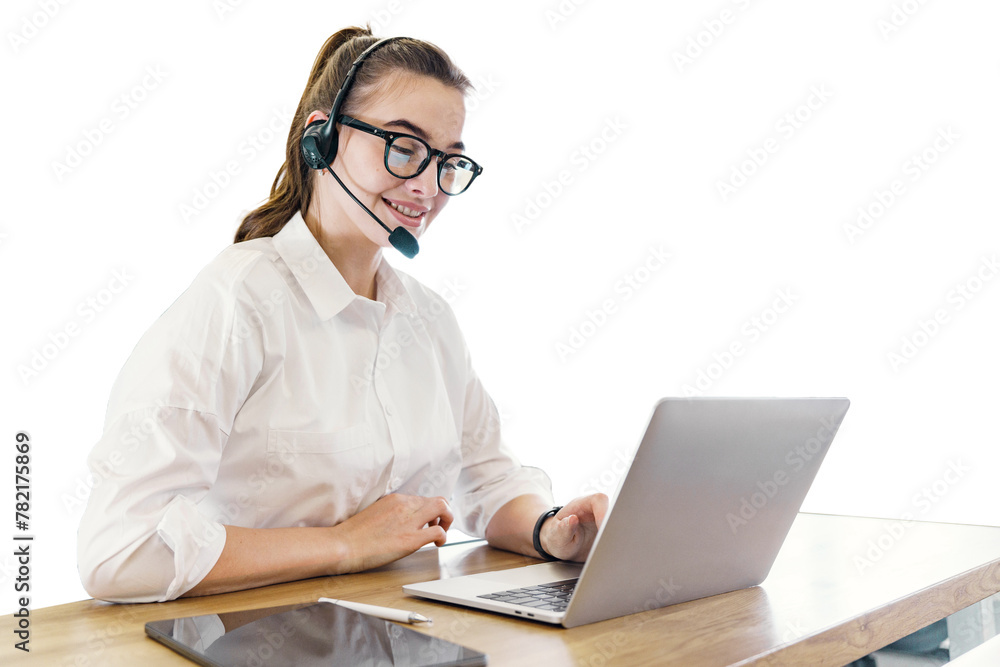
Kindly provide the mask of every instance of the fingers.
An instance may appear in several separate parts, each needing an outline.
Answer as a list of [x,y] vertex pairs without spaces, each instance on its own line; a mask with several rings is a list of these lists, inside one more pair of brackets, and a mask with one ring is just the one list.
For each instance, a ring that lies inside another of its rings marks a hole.
[[424,544],[434,543],[438,547],[444,546],[447,540],[447,532],[454,520],[454,516],[446,499],[442,497],[416,498],[421,505],[416,515],[417,521],[426,520],[421,531],[421,538]]
[[602,526],[607,513],[609,505],[609,500],[608,496],[602,493],[593,495],[593,505],[595,521],[598,526]]
[[443,497],[439,497],[434,500],[439,501],[440,507],[439,520],[439,524],[445,531],[449,530],[454,520],[454,515],[447,501]]
[[433,541],[436,546],[440,547],[444,545],[447,539],[446,533],[454,521],[454,516],[449,505],[443,497],[439,497],[431,499],[431,509],[437,513],[433,520],[434,523],[428,526],[437,530],[431,532],[435,534]]
[[444,529],[440,526],[434,526],[427,529],[431,532],[429,533],[427,543],[433,542],[436,546],[440,547],[445,545],[447,541],[447,535]]
[[411,504],[413,526],[417,531],[421,544],[425,545],[433,542],[437,546],[443,546],[447,539],[446,533],[454,521],[454,515],[446,499],[439,497],[428,498],[416,496],[406,498]]
[[422,529],[422,537],[424,545],[432,542],[437,546],[444,546],[447,540],[447,535],[446,530],[442,525],[439,518],[436,518]]
[[419,498],[420,505],[415,514],[416,519],[424,524],[431,526],[440,526],[445,532],[449,529],[454,520],[454,515],[446,499],[442,497],[436,497],[432,498]]
[[571,501],[556,515],[557,518],[564,517],[575,513],[584,523],[596,523],[598,526],[602,524],[608,508],[609,501],[607,496],[602,493],[599,493],[577,498]]

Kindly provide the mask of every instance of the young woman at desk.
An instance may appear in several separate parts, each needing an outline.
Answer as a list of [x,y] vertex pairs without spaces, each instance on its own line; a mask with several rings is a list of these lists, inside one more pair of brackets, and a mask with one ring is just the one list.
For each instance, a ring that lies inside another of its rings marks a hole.
[[93,597],[115,601],[156,601],[256,587],[296,579],[361,571],[391,562],[431,543],[442,546],[453,522],[465,532],[486,537],[491,545],[533,556],[584,560],[606,510],[607,498],[600,494],[574,499],[555,514],[548,477],[538,469],[521,466],[500,437],[498,412],[474,371],[454,314],[438,295],[382,260],[390,244],[408,256],[451,197],[464,193],[483,169],[463,153],[464,95],[470,82],[436,46],[410,38],[375,39],[367,29],[349,28],[332,35],[319,53],[290,128],[286,156],[267,201],[244,217],[233,244],[212,261],[141,339],[113,387],[103,434],[88,462],[101,481],[91,495],[79,530],[79,565],[84,586]]

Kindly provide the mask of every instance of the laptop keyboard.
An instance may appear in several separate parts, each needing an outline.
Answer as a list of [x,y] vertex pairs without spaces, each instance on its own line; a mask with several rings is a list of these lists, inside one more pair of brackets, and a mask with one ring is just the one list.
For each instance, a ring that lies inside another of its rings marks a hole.
[[577,583],[577,578],[565,580],[476,596],[480,598],[524,606],[540,610],[565,611]]

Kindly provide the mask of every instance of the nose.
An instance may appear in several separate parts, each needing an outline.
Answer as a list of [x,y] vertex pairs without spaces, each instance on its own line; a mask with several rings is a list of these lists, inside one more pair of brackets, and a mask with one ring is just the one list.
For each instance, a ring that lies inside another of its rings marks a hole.
[[440,156],[432,156],[430,161],[422,172],[416,176],[411,178],[406,181],[409,191],[416,196],[430,198],[435,197],[438,193],[438,169]]

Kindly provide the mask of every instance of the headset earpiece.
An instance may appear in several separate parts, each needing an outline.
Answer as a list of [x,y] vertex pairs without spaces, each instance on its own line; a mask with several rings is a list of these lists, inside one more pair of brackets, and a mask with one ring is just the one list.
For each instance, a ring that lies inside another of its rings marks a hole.
[[311,169],[321,170],[331,163],[336,155],[337,147],[337,134],[334,121],[330,118],[326,120],[316,120],[309,124],[304,131],[300,144],[304,160]]

